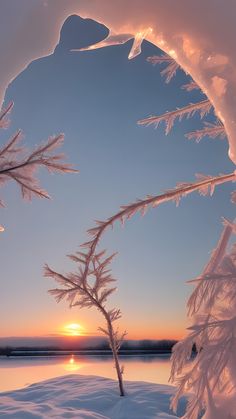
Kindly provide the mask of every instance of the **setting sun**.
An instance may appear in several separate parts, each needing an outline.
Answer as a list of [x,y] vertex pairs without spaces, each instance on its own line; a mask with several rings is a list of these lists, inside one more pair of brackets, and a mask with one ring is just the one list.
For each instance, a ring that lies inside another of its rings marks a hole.
[[63,334],[67,336],[81,336],[83,333],[84,328],[79,324],[75,323],[70,323],[72,324],[65,325],[63,329]]

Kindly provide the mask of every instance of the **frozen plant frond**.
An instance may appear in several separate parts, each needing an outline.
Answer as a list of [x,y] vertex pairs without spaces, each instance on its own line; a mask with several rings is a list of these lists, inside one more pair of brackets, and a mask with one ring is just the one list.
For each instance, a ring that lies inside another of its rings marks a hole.
[[[236,348],[235,330],[236,324],[236,251],[235,243],[227,254],[227,248],[231,235],[236,233],[236,224],[224,219],[224,229],[217,246],[212,253],[210,260],[204,269],[202,275],[195,280],[196,287],[188,301],[189,315],[193,316],[193,322],[189,335],[174,347],[172,357],[171,380],[179,385],[176,394],[172,401],[172,407],[175,411],[179,400],[187,390],[192,393],[188,403],[186,412],[182,419],[197,419],[204,410],[206,419],[214,419],[230,417],[234,418],[236,406],[235,352]],[[197,356],[190,361],[192,344],[196,344]]]
[[151,56],[147,58],[147,61],[153,64],[153,65],[160,64],[166,64],[166,68],[161,71],[161,75],[165,77],[166,79],[166,83],[169,83],[171,79],[175,76],[178,69],[180,69],[180,67],[178,63],[171,57],[167,54],[165,54],[161,56],[154,55],[156,56]]
[[123,367],[119,365],[118,352],[125,336],[127,332],[119,333],[118,329],[115,329],[113,323],[118,320],[121,316],[120,310],[115,308],[111,309],[107,309],[106,304],[109,297],[117,288],[110,285],[116,281],[111,274],[110,264],[115,254],[105,257],[105,251],[102,252],[94,254],[90,257],[90,262],[87,266],[86,277],[84,274],[84,266],[87,263],[88,255],[81,252],[67,256],[77,264],[77,269],[75,273],[71,273],[64,275],[54,271],[46,264],[44,270],[44,276],[52,278],[59,284],[60,288],[49,290],[49,293],[54,296],[57,302],[65,300],[69,303],[70,307],[77,306],[81,308],[96,308],[103,316],[105,320],[105,326],[98,329],[107,336],[113,356],[119,384],[120,395],[125,396],[122,376],[123,372]]
[[83,273],[82,275],[83,281],[86,281],[90,271],[90,266],[92,262],[101,238],[107,229],[112,226],[118,221],[123,224],[139,212],[143,216],[149,209],[154,208],[165,202],[173,201],[178,205],[181,198],[186,196],[192,192],[197,191],[201,194],[213,193],[215,186],[236,180],[236,175],[234,171],[233,173],[226,175],[222,175],[214,177],[201,175],[197,175],[198,181],[194,183],[188,183],[178,184],[174,189],[166,191],[165,193],[158,195],[150,196],[149,194],[145,199],[140,199],[135,202],[121,207],[121,210],[106,220],[102,221],[96,221],[96,226],[88,230],[89,238],[91,238],[80,246],[85,250],[79,256],[82,254],[82,265]]
[[236,204],[236,191],[233,191],[231,194],[231,202],[235,204]]
[[202,101],[201,101],[194,104],[190,104],[182,108],[171,111],[166,113],[159,116],[151,116],[147,118],[138,121],[138,124],[148,126],[153,124],[157,128],[161,122],[165,122],[166,126],[165,131],[166,135],[170,132],[176,119],[182,120],[184,117],[188,118],[192,116],[199,111],[201,119],[211,110],[212,106],[211,102],[207,99]]
[[[25,149],[22,147],[16,147],[21,140],[22,139],[22,135],[21,130],[18,130],[7,142],[5,145],[0,148],[0,159],[7,159],[6,158],[8,153],[19,153],[23,151]],[[2,163],[1,160],[0,160],[0,164]],[[8,158],[10,157],[9,155]]]
[[[53,150],[62,144],[64,137],[61,133],[59,136],[49,138],[48,142],[42,146],[40,146],[31,153],[19,158],[18,154],[23,152],[24,148],[16,149],[15,146],[20,136],[20,131],[0,150],[0,182],[2,183],[8,180],[15,180],[18,185],[20,186],[23,198],[31,200],[33,196],[36,196],[45,198],[49,198],[49,196],[45,190],[41,189],[35,174],[39,167],[44,167],[51,172],[77,172],[77,170],[72,169],[71,165],[63,162],[62,160],[64,156],[61,154],[50,154]],[[9,153],[14,154],[14,158],[8,158]]]
[[11,111],[14,105],[13,101],[12,103],[11,101],[6,108],[1,111],[0,112],[0,128],[7,128],[9,126],[9,122],[10,122],[8,118],[7,117]]
[[[47,142],[36,147],[34,151],[30,152],[27,152],[25,146],[18,146],[22,138],[22,134],[19,129],[8,142],[0,148],[0,185],[1,185],[10,180],[14,180],[19,186],[24,199],[30,199],[34,196],[42,198],[49,198],[48,193],[40,187],[38,180],[35,176],[35,174],[40,167],[44,167],[51,172],[59,172],[63,173],[68,172],[78,172],[71,165],[63,161],[64,155],[54,153],[55,149],[61,146],[64,140],[64,135],[62,134],[49,138]],[[13,106],[13,101],[0,113],[0,127],[4,127],[6,124],[6,119]]]
[[192,80],[193,81],[188,82],[190,83],[185,84],[181,87],[182,89],[187,91],[188,92],[195,90],[200,89],[200,88],[196,82]]
[[198,144],[203,137],[207,136],[213,138],[220,137],[218,138],[222,139],[226,137],[226,133],[223,125],[219,120],[215,123],[204,122],[205,127],[199,130],[196,130],[192,132],[186,134],[185,136],[190,140],[194,139]]
[[147,57],[147,61],[153,64],[153,65],[165,63],[169,64],[173,62],[176,62],[172,57],[167,54],[160,55],[162,56],[156,55]]
[[227,248],[227,247],[231,234],[235,232],[235,224],[231,222],[225,218],[223,218],[223,223],[224,229],[218,242],[217,246],[212,252],[211,257],[204,270],[203,273],[206,274],[212,273],[216,271],[219,265],[222,260]]

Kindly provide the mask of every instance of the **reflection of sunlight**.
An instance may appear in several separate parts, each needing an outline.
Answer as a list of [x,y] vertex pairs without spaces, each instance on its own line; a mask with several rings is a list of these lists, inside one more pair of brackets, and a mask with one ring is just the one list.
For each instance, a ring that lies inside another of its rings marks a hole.
[[71,355],[70,359],[65,361],[65,363],[63,363],[63,367],[66,371],[70,371],[71,372],[79,370],[83,368],[86,364],[87,363],[82,362],[78,362],[74,359],[74,355]]
[[[69,355],[65,357],[48,358],[26,359],[0,359],[0,392],[22,388],[26,383],[31,384],[35,382],[42,381],[70,373],[75,374],[97,375],[109,378],[116,378],[112,357],[98,357]],[[126,380],[135,381],[133,380],[155,382],[153,383],[169,384],[168,380],[170,373],[170,361],[169,356],[135,357],[130,356],[121,360],[125,367],[125,376]]]

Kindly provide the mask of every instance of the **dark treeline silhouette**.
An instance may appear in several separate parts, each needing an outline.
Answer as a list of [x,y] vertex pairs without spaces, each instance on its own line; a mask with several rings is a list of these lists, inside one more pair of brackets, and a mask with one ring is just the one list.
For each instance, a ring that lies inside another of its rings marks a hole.
[[[104,353],[109,354],[110,350],[109,343],[105,340],[99,340],[96,345],[88,343],[87,345],[84,344],[81,346],[79,341],[65,343],[62,345],[47,345],[43,346],[31,345],[9,345],[0,347],[0,355],[10,357],[8,356],[33,355],[64,355],[71,352],[77,352],[83,354],[95,354]],[[155,354],[170,353],[177,340],[150,340],[146,339],[144,340],[125,340],[122,344],[120,350],[120,354],[125,354],[129,355],[136,354]]]

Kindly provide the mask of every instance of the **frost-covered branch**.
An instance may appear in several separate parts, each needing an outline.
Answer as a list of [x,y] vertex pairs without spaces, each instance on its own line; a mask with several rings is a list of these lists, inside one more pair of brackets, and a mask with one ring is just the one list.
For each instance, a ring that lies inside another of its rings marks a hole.
[[[217,246],[212,255],[201,276],[192,282],[196,282],[196,287],[188,301],[189,314],[194,317],[194,322],[187,337],[175,345],[172,356],[171,380],[177,384],[178,388],[175,396],[172,401],[172,407],[175,411],[179,400],[187,390],[192,393],[183,419],[197,419],[204,410],[207,419],[220,419],[232,416],[236,409],[235,351],[236,347],[235,329],[236,325],[236,243],[232,246],[231,251],[227,254],[227,246],[232,233],[236,233],[236,224],[224,220],[225,227]],[[197,349],[197,356],[189,363],[191,358],[193,343]]]
[[[64,154],[54,154],[55,149],[61,146],[64,140],[64,135],[62,134],[49,138],[46,143],[41,144],[29,153],[24,146],[19,146],[22,136],[21,132],[19,129],[8,142],[0,148],[0,184],[2,185],[10,180],[14,180],[20,187],[23,198],[29,200],[34,196],[42,198],[49,198],[48,193],[40,187],[38,180],[35,176],[35,174],[40,167],[45,167],[50,172],[59,172],[63,173],[68,172],[78,172],[69,164],[63,162]],[[0,113],[0,127],[6,127],[9,123],[7,117],[13,106],[13,102],[11,102],[9,106]],[[2,201],[0,205],[3,205]]]
[[[167,54],[164,54],[160,56],[157,55],[151,56],[147,58],[147,61],[154,65],[161,64],[159,65],[163,64],[167,66],[161,71],[161,75],[165,77],[166,79],[166,83],[169,83],[179,69],[183,70],[181,67],[174,58],[173,58]],[[189,92],[196,89],[200,89],[199,85],[194,81],[192,79],[190,82],[183,85],[182,88],[183,89]]]
[[178,205],[181,198],[197,190],[202,195],[208,194],[212,195],[216,186],[227,182],[236,181],[236,175],[234,172],[230,174],[213,177],[199,174],[197,175],[198,181],[194,183],[188,183],[178,184],[175,189],[169,190],[160,195],[153,196],[149,195],[144,199],[140,199],[135,202],[128,205],[122,206],[120,211],[115,214],[104,221],[96,221],[96,226],[87,231],[91,239],[80,246],[85,249],[86,253],[83,254],[86,255],[84,262],[81,267],[83,273],[82,276],[84,281],[86,281],[91,269],[91,264],[98,245],[102,236],[108,228],[113,226],[116,221],[119,221],[123,224],[129,219],[139,212],[144,215],[148,209],[156,207],[164,202],[173,201]]
[[106,327],[101,327],[98,329],[107,336],[112,351],[119,384],[120,396],[125,396],[122,376],[123,372],[123,367],[119,365],[118,353],[122,342],[126,334],[126,332],[120,334],[118,330],[114,329],[113,323],[121,317],[121,313],[119,309],[107,309],[106,304],[108,298],[117,288],[109,286],[116,281],[111,274],[109,266],[114,256],[105,257],[105,251],[93,255],[90,260],[90,269],[85,279],[82,266],[87,265],[87,254],[82,252],[77,252],[68,257],[78,264],[78,270],[74,273],[70,273],[66,275],[59,274],[51,269],[46,264],[44,271],[44,276],[53,278],[61,287],[50,290],[49,293],[54,296],[57,302],[64,300],[69,302],[70,307],[77,306],[81,308],[89,308],[94,307],[105,317]]
[[231,194],[231,202],[235,204],[236,204],[236,191],[233,191]]
[[147,61],[153,64],[153,65],[160,64],[166,64],[166,68],[161,71],[161,75],[165,77],[166,84],[167,83],[169,83],[174,76],[175,76],[178,69],[180,69],[180,67],[178,63],[171,57],[167,54],[165,54],[161,56],[154,55],[147,58]]
[[199,85],[194,81],[193,80],[189,82],[190,83],[185,84],[181,87],[182,89],[187,91],[188,92],[195,90],[196,90],[200,89]]
[[14,105],[14,102],[10,102],[7,106],[7,107],[1,110],[0,113],[0,128],[8,128],[10,121],[8,118],[8,116],[12,109]]
[[201,119],[211,110],[212,106],[211,102],[207,99],[201,101],[194,104],[190,104],[182,108],[174,110],[158,116],[151,116],[147,118],[138,121],[138,124],[148,126],[154,124],[157,128],[161,122],[165,122],[166,126],[165,131],[166,135],[170,132],[176,119],[182,120],[184,117],[188,118],[192,116],[199,111]]
[[215,123],[204,122],[205,127],[199,130],[196,130],[185,135],[189,140],[193,139],[197,141],[195,142],[200,142],[201,139],[206,136],[213,138],[220,137],[218,138],[222,139],[226,137],[226,133],[223,125],[219,120]]
[[12,109],[14,105],[15,104],[11,101],[6,108],[1,111],[0,112],[0,128],[6,128],[8,127],[10,122],[8,118],[7,118]]

